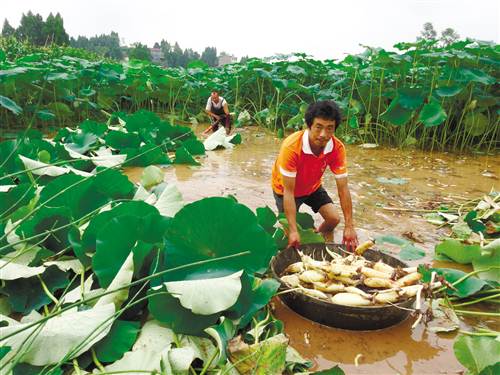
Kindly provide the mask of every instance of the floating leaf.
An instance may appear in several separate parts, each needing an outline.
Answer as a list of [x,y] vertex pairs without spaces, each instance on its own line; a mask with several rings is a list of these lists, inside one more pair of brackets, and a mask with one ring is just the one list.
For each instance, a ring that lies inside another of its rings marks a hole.
[[485,369],[490,366],[495,366],[498,362],[498,353],[500,353],[500,342],[494,337],[487,337],[462,335],[454,342],[454,353],[459,362],[469,370],[472,374],[480,374]]
[[155,166],[147,166],[143,171],[141,177],[141,185],[145,187],[143,188],[149,189],[154,186],[160,184],[164,179],[164,172],[159,168]]
[[481,257],[481,249],[479,245],[468,245],[464,244],[457,240],[453,239],[446,239],[435,247],[435,251],[437,255],[443,254],[452,260],[458,263],[463,264],[469,264],[475,259]]
[[[456,296],[463,298],[473,295],[484,288],[489,286],[486,282],[474,276],[472,276],[467,278],[463,281],[455,285],[456,290],[449,288],[446,289],[447,294]],[[456,281],[463,278],[466,274],[465,272],[459,270],[444,268],[432,268],[426,269],[423,267],[419,267],[419,271],[423,276],[423,282],[430,282],[431,272],[435,270],[437,274],[444,277],[448,282],[452,284]]]

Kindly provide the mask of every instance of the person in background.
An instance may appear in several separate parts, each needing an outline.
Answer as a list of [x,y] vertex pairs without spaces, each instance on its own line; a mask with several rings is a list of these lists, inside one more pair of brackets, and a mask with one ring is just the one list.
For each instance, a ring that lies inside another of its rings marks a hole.
[[300,237],[297,226],[296,217],[299,208],[303,203],[311,207],[315,213],[319,212],[324,220],[317,230],[328,240],[333,240],[333,231],[340,221],[340,216],[336,211],[329,195],[322,185],[322,177],[327,167],[334,173],[340,203],[345,221],[343,241],[348,251],[353,251],[358,245],[357,234],[354,227],[351,196],[348,186],[345,145],[334,135],[336,127],[341,123],[341,116],[339,107],[335,102],[326,100],[310,104],[305,115],[307,129],[296,132],[287,137],[282,144],[272,171],[272,187],[278,211],[285,213],[289,225],[288,238],[288,247],[296,247],[300,245]]
[[211,131],[214,132],[218,130],[219,126],[223,126],[226,130],[226,134],[229,135],[231,131],[231,120],[227,102],[224,98],[220,96],[217,90],[211,92],[210,98],[208,98],[205,110],[209,116],[211,121],[211,126],[205,130],[203,134],[207,134]]

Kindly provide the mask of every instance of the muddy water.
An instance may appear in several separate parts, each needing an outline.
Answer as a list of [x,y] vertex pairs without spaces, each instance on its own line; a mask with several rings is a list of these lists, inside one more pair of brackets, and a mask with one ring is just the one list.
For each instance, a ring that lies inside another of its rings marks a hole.
[[[443,153],[431,153],[383,148],[368,149],[357,146],[347,146],[349,173],[349,181],[355,211],[354,216],[360,240],[380,234],[411,235],[424,243],[417,245],[427,250],[426,262],[431,262],[434,245],[443,233],[421,218],[421,211],[432,207],[433,202],[448,204],[476,198],[488,192],[493,188],[500,189],[500,159],[496,156],[459,156]],[[274,303],[276,316],[283,321],[291,343],[303,356],[313,361],[315,370],[326,369],[338,364],[349,374],[460,374],[464,369],[453,354],[454,334],[438,335],[426,331],[420,326],[412,330],[412,318],[394,327],[380,331],[364,332],[345,331],[321,326],[304,319],[293,312],[276,299]],[[190,202],[206,197],[233,195],[242,203],[253,209],[266,205],[275,209],[270,183],[270,173],[281,141],[257,128],[240,129],[244,142],[231,150],[217,150],[200,159],[201,167],[171,166],[165,169],[167,182],[175,183],[182,193],[185,201]],[[324,179],[324,186],[335,200],[336,194],[334,178],[328,171]],[[403,185],[384,184],[377,181],[378,177],[406,179]],[[142,168],[131,168],[126,171],[133,181],[139,181]],[[500,329],[498,321],[483,321],[484,325],[496,330]],[[462,328],[466,329],[476,321],[467,319]],[[336,240],[341,239],[341,229],[336,232]],[[195,131],[199,134],[205,127],[200,125]],[[449,267],[449,264],[441,263],[435,266]],[[354,362],[358,355],[358,367]]]

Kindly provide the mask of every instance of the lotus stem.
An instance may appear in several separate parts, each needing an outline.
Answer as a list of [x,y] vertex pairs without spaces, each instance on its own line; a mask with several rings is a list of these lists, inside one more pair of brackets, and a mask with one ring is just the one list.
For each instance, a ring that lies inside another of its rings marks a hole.
[[492,295],[484,297],[470,301],[462,303],[457,304],[453,304],[453,307],[460,307],[474,304],[486,301],[500,297],[500,293],[498,294]]

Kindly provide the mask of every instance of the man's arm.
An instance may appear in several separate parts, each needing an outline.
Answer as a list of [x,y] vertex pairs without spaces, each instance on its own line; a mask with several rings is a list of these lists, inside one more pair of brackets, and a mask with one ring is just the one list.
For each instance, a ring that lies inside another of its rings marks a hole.
[[225,100],[224,103],[223,108],[226,115],[229,115],[229,111],[227,102]]
[[209,115],[207,116],[212,117],[216,119],[217,120],[221,119],[220,118],[219,116],[213,113],[209,110],[204,109],[206,110],[204,111]]
[[347,177],[336,179],[336,183],[341,207],[343,212],[345,223],[343,239],[343,242],[346,246],[348,251],[353,251],[358,245],[358,241],[356,232],[354,228],[353,216],[352,207],[352,201],[348,185]]
[[282,176],[284,189],[283,203],[285,215],[287,219],[289,227],[288,240],[288,247],[296,247],[300,245],[300,236],[298,232],[296,220],[296,214],[297,212],[294,193],[296,178],[292,177]]

